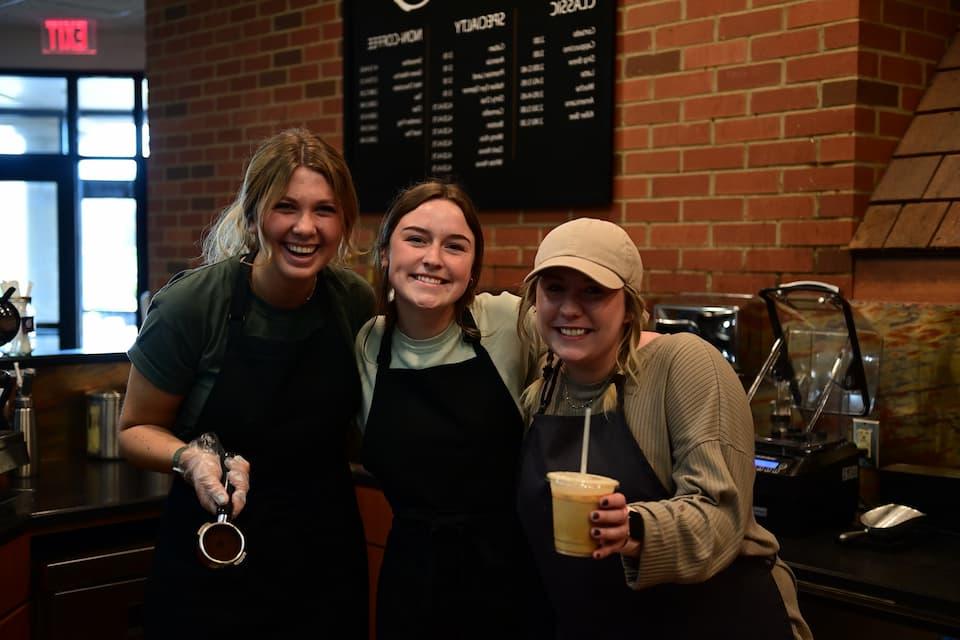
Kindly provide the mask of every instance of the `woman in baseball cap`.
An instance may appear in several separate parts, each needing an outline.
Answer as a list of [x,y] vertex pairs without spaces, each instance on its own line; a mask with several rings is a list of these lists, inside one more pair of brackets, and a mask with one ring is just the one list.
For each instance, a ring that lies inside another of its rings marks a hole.
[[[524,280],[520,319],[534,307],[536,332],[549,349],[542,378],[529,387],[521,400],[531,421],[524,440],[518,504],[524,529],[534,551],[559,638],[583,638],[641,632],[648,637],[702,638],[715,636],[764,639],[804,639],[812,636],[799,611],[794,575],[778,557],[778,540],[754,520],[752,505],[754,431],[751,412],[742,386],[730,365],[713,346],[691,333],[663,335],[643,330],[648,317],[640,292],[643,272],[639,251],[624,229],[608,221],[580,218],[558,226],[542,240],[532,270]],[[589,407],[592,413],[587,471],[619,480],[618,492],[602,497],[599,509],[590,513],[596,549],[591,560],[555,553],[547,471],[579,469],[584,416]],[[524,334],[528,344],[538,337]]]

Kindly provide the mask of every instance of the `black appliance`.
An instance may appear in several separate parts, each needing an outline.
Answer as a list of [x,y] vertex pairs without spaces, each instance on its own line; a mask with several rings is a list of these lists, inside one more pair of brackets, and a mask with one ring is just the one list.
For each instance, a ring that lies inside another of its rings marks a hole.
[[[8,418],[8,407],[18,390],[17,380],[13,372],[0,368],[0,520],[15,513],[18,500],[21,493],[12,488],[10,480],[19,470],[29,463],[29,454],[23,433],[16,431]],[[0,299],[0,347],[12,340],[19,328],[19,316],[17,310],[7,301],[14,290],[10,288]],[[12,316],[16,317],[15,322],[9,322]]]
[[824,416],[867,416],[875,407],[881,341],[861,317],[859,333],[853,311],[836,286],[805,280],[759,291],[766,304],[774,338],[774,345],[747,395],[752,400],[769,375],[773,381],[773,397],[770,401],[769,429],[761,428],[755,442],[754,514],[760,524],[777,533],[797,533],[821,527],[846,527],[854,521],[859,499],[859,449],[844,437],[845,431],[835,419],[830,430],[821,429]]
[[758,436],[756,443],[755,460],[756,472],[753,508],[757,522],[777,533],[798,533],[824,526],[847,526],[853,521],[859,498],[859,449],[846,439],[826,440],[819,442],[793,438],[782,439]]
[[650,328],[660,333],[674,333],[687,332],[696,334],[715,347],[732,366],[745,385],[749,383],[763,361],[769,344],[769,331],[764,304],[759,297],[752,295],[709,293],[680,293],[654,299],[650,321]]

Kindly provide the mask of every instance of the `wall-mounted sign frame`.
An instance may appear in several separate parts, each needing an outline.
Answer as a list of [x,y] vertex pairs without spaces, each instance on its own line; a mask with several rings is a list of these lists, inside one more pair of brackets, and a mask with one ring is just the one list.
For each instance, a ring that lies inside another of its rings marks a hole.
[[464,2],[441,0],[345,0],[344,107],[345,152],[357,185],[362,211],[382,213],[399,190],[423,177],[451,178],[461,183],[483,209],[592,207],[608,205],[612,199],[613,86],[616,4],[613,0],[491,0]]
[[41,53],[45,55],[97,55],[97,28],[96,20],[83,18],[45,18],[43,22]]

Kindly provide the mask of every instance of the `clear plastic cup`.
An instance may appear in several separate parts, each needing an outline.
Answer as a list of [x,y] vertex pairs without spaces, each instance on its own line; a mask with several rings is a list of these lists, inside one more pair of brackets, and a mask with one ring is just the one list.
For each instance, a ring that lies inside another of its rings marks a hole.
[[563,471],[554,471],[547,474],[551,489],[552,499],[554,542],[556,552],[564,555],[580,557],[590,557],[597,548],[597,544],[590,534],[591,526],[590,513],[598,508],[600,498],[615,491],[619,484],[617,480],[608,477],[586,473]]

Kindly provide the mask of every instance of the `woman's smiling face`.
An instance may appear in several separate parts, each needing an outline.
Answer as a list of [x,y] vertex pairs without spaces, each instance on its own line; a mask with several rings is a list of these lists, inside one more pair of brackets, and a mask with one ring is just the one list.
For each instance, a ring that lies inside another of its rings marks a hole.
[[629,317],[626,308],[623,289],[607,289],[577,270],[564,267],[547,269],[539,276],[536,288],[536,318],[539,332],[553,352],[563,361],[569,376],[576,382],[584,384],[598,382],[608,377],[615,367],[620,343]]
[[285,280],[311,280],[336,256],[343,233],[342,219],[333,191],[324,176],[301,165],[294,171],[283,196],[265,215],[262,229],[264,240],[270,246],[271,256],[270,268],[275,272],[273,277]]
[[419,314],[426,314],[436,320],[438,316],[453,319],[454,305],[468,288],[475,255],[474,237],[459,206],[446,199],[432,199],[422,204],[402,217],[390,237],[389,248],[380,258],[387,264],[387,276],[394,292],[401,329],[410,335],[405,326],[411,324],[410,319]]

